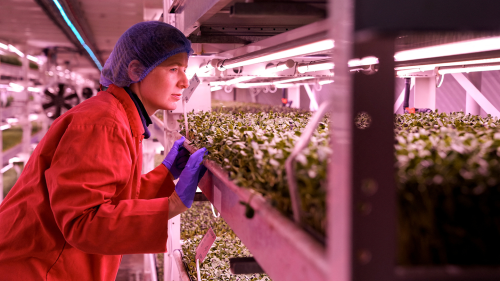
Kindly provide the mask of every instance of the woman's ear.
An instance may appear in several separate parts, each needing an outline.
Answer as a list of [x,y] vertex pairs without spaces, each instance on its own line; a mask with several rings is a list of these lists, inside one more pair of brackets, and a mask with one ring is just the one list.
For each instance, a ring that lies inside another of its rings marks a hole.
[[128,75],[132,82],[138,82],[140,78],[143,66],[142,65],[138,60],[133,60],[129,63],[128,68]]

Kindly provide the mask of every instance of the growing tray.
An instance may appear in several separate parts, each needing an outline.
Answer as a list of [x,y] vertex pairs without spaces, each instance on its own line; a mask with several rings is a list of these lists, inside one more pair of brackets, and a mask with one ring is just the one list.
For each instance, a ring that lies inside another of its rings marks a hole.
[[[203,164],[209,169],[199,183],[199,187],[208,199],[220,213],[222,217],[253,255],[257,262],[273,281],[308,280],[328,280],[328,266],[325,247],[318,242],[297,225],[274,208],[258,193],[250,189],[243,188],[236,185],[229,179],[228,174],[216,163],[206,159]],[[246,208],[240,201],[248,204],[255,210],[253,218],[247,218],[245,214]],[[196,151],[196,148],[184,142],[184,147],[192,153]]]

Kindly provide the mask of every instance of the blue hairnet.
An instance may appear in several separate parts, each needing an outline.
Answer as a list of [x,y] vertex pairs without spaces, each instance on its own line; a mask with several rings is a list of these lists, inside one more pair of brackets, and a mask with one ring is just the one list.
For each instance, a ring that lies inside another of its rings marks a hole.
[[[184,35],[181,31],[170,25],[162,22],[154,21],[148,21],[135,24],[126,31],[119,39],[101,71],[100,83],[106,87],[112,84],[121,87],[127,87],[131,84],[141,81],[148,73],[165,60],[170,57],[179,53],[185,52],[190,56],[193,52],[190,41]],[[134,68],[136,76],[140,77],[138,81],[133,81],[128,74],[128,66],[132,60],[138,60],[142,66]]]

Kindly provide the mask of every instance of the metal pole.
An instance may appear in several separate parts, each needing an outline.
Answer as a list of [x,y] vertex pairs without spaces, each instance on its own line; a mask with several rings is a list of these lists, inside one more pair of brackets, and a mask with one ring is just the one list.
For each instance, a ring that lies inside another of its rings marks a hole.
[[352,259],[351,255],[352,249],[352,239],[351,235],[352,223],[352,208],[351,204],[352,192],[352,185],[350,176],[352,172],[351,163],[352,146],[351,142],[352,128],[352,108],[351,77],[348,67],[348,60],[352,58],[353,17],[354,5],[353,0],[330,0],[329,5],[331,30],[330,34],[335,43],[333,61],[335,65],[335,82],[324,86],[331,89],[332,110],[330,127],[331,131],[331,146],[333,151],[328,169],[327,215],[328,219],[327,240],[327,252],[330,268],[330,280],[343,281],[352,281]]
[[23,84],[24,88],[23,95],[24,93],[25,103],[21,117],[21,122],[23,134],[22,135],[22,161],[26,164],[30,155],[31,149],[30,145],[31,143],[31,124],[29,120],[30,106],[31,103],[29,99],[29,90],[28,92],[29,82],[28,74],[29,68],[29,61],[26,55],[22,59]]
[[404,96],[403,111],[407,108],[409,107],[409,102],[411,86],[411,78],[405,78],[405,92]]

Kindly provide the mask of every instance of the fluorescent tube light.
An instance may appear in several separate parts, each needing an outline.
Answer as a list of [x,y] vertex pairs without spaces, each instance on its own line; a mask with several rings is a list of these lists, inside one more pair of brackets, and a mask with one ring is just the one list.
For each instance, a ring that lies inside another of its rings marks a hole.
[[329,84],[334,82],[334,80],[322,80],[324,81],[319,81],[318,84],[321,85]]
[[11,125],[10,124],[6,124],[1,126],[0,125],[0,130],[3,130],[1,131],[11,128]]
[[284,84],[277,84],[275,85],[276,87],[281,89],[284,88],[289,88],[299,86],[296,84],[288,84],[282,83]]
[[92,59],[97,66],[100,72],[102,69],[102,65],[92,51],[87,45],[81,36],[67,16],[64,10],[60,4],[58,0],[53,0],[54,3],[57,7],[62,16],[66,23],[70,28],[79,41],[83,47],[85,49]]
[[299,73],[303,73],[308,72],[326,70],[330,70],[334,68],[334,64],[331,62],[315,62],[317,63],[303,64],[299,64],[298,68],[297,69]]
[[29,114],[28,118],[30,122],[31,121],[34,121],[39,119],[39,115],[37,114]]
[[440,74],[459,73],[468,72],[472,72],[489,71],[500,70],[500,65],[495,65],[491,66],[485,66],[469,67],[457,68],[443,69],[439,69],[438,72]]
[[18,56],[23,57],[24,57],[24,53],[23,53],[12,45],[10,43],[8,46],[9,51],[16,53]]
[[0,43],[0,48],[7,50],[8,50],[8,46],[6,44]]
[[215,87],[211,87],[210,90],[213,91],[221,90],[222,88],[222,86],[213,86]]
[[18,84],[12,83],[13,82],[9,83],[10,88],[11,87],[10,89],[15,92],[20,92],[24,90],[24,87]]
[[8,124],[17,123],[18,121],[18,119],[16,118],[6,118],[6,120]]
[[273,85],[273,83],[269,82],[259,82],[257,83],[239,83],[234,86],[237,88],[245,88],[260,87]]
[[256,77],[252,76],[243,76],[241,77],[240,77],[225,81],[220,81],[210,82],[210,86],[214,86],[231,85],[236,84],[241,82],[250,80]]
[[[258,87],[274,85],[278,88],[283,88],[293,86],[291,85],[295,86],[298,84],[285,84],[288,83],[314,78],[316,78],[312,76],[309,76],[305,77],[300,77],[289,79],[277,81],[270,82],[266,82],[246,83],[239,83],[235,85],[235,87],[240,88],[245,88]],[[282,86],[285,85],[287,86]]]
[[285,50],[270,54],[259,57],[237,62],[231,64],[225,65],[224,64],[219,68],[223,68],[221,70],[232,68],[264,62],[283,59],[317,52],[329,50],[334,47],[334,41],[330,39],[320,41]]
[[379,62],[378,58],[373,56],[368,56],[361,59],[358,58],[349,60],[348,62],[348,66],[350,67],[367,66],[372,65],[380,63]]
[[40,92],[41,90],[39,88],[33,87],[28,87],[28,91],[33,92]]
[[496,50],[500,50],[500,37],[492,37],[490,38],[478,39],[459,42],[452,43],[433,46],[421,48],[402,51],[396,53],[394,57],[396,61],[402,61],[422,59],[456,55],[489,51]]
[[412,72],[422,71],[426,71],[431,70],[437,67],[450,66],[456,66],[467,65],[478,64],[499,63],[500,63],[500,58],[493,58],[489,59],[472,60],[466,61],[451,62],[443,63],[432,64],[422,65],[412,66],[398,67],[394,69],[397,70],[409,70],[413,69],[414,71]]
[[29,55],[27,55],[27,58],[32,61],[36,63],[40,62],[39,61],[39,59],[33,56]]
[[373,56],[368,56],[363,58],[362,58],[360,62],[360,65],[371,65],[378,64],[379,62],[378,58]]

